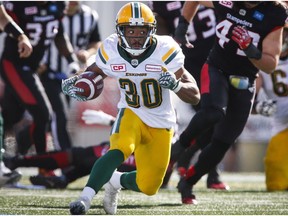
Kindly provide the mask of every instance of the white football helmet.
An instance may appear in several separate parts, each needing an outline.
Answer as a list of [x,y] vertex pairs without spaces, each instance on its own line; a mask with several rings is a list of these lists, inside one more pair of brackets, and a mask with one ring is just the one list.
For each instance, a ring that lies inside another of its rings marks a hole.
[[[131,2],[124,5],[119,11],[116,17],[116,31],[120,40],[120,46],[128,52],[134,56],[137,56],[141,54],[151,45],[152,41],[152,37],[156,31],[156,20],[153,13],[150,8],[146,5],[142,3],[138,2]],[[127,39],[125,35],[125,27],[147,27],[148,31],[147,35],[140,38],[146,37],[144,44],[139,48],[133,48]]]

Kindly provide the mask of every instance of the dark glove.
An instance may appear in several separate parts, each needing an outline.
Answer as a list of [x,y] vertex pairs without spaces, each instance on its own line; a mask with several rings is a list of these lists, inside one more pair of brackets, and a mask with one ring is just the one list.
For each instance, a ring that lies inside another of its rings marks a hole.
[[237,43],[240,48],[240,49],[244,50],[247,49],[252,42],[252,39],[249,34],[247,30],[244,28],[240,26],[235,26],[232,32],[232,40],[233,40]]
[[189,24],[189,22],[182,16],[179,17],[179,22],[177,27],[176,28],[174,36],[174,40],[178,43],[182,45],[184,45],[189,48],[193,48],[193,46],[189,41],[187,36],[187,32]]

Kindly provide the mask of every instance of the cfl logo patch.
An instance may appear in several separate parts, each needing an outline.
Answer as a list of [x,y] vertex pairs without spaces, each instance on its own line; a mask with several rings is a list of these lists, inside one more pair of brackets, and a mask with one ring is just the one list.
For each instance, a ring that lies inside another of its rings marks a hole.
[[112,71],[115,72],[126,72],[126,65],[124,64],[113,64],[111,65],[110,66]]

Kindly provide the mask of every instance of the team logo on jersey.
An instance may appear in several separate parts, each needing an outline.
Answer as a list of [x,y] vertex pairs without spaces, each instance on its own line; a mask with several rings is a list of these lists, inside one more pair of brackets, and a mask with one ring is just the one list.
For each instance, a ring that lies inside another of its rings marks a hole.
[[139,62],[138,63],[138,59],[132,59],[131,61],[131,65],[134,66],[138,66]]
[[240,9],[239,12],[240,15],[245,16],[246,14],[246,10],[242,9]]
[[24,10],[25,15],[31,15],[39,13],[38,12],[38,10],[36,6],[32,6],[34,7],[26,7]]
[[154,65],[148,64],[146,65],[145,66],[145,71],[150,72],[161,72],[162,70],[162,69],[161,65]]
[[49,10],[52,12],[56,12],[58,10],[56,5],[50,5]]
[[126,65],[124,64],[111,64],[110,66],[112,71],[115,72],[125,72],[126,70]]
[[221,1],[218,3],[228,8],[232,8],[233,6],[233,2],[231,1]]
[[264,14],[258,11],[255,11],[253,15],[253,19],[254,18],[259,21],[262,21],[264,17]]
[[174,2],[167,3],[166,7],[168,11],[172,11],[175,10],[180,9],[182,6],[180,1],[172,1]]

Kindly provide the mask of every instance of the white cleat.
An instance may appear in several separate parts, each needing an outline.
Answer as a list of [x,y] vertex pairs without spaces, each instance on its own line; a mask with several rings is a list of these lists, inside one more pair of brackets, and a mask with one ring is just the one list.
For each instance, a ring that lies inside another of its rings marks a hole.
[[86,197],[80,197],[77,201],[71,202],[69,206],[71,215],[82,215],[86,214],[86,213],[90,208],[91,204],[89,199]]
[[103,202],[104,209],[106,213],[112,215],[116,214],[117,210],[118,200],[118,195],[121,189],[121,188],[118,189],[114,188],[110,182],[109,182],[104,185],[105,191]]

